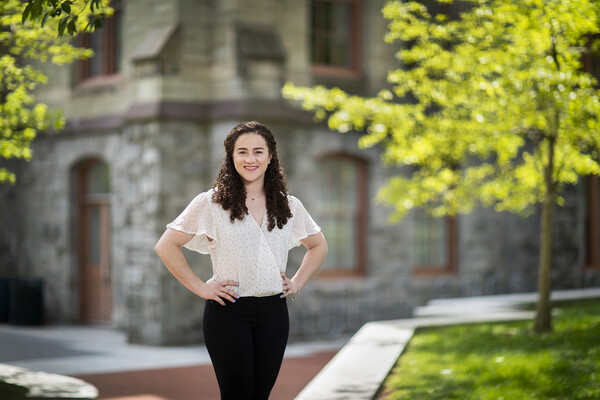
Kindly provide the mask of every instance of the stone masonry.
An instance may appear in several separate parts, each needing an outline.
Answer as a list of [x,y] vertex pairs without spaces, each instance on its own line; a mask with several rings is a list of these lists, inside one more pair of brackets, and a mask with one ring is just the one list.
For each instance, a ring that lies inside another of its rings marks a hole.
[[[539,216],[535,213],[525,218],[481,209],[457,218],[456,270],[453,274],[419,275],[412,274],[414,216],[409,214],[400,224],[389,223],[389,210],[374,199],[384,181],[400,171],[382,165],[378,149],[358,149],[358,133],[337,134],[281,97],[281,87],[287,80],[299,85],[326,84],[370,96],[386,85],[386,71],[396,66],[393,47],[382,42],[387,26],[380,13],[384,0],[361,2],[361,74],[352,78],[313,74],[310,62],[310,0],[125,0],[123,4],[123,51],[119,74],[96,81],[76,82],[76,67],[45,67],[50,83],[38,92],[38,99],[64,112],[68,127],[59,134],[40,134],[33,144],[33,161],[11,163],[17,173],[17,185],[0,187],[0,276],[38,277],[44,280],[44,307],[48,322],[74,323],[79,321],[79,294],[77,234],[76,170],[81,160],[100,159],[109,167],[111,192],[110,261],[112,269],[112,324],[127,333],[131,342],[162,345],[201,342],[203,301],[190,293],[171,276],[152,249],[168,223],[177,216],[195,195],[211,187],[223,156],[223,139],[233,126],[243,120],[256,119],[268,125],[276,135],[290,190],[301,199],[309,211],[318,209],[316,164],[324,155],[343,154],[358,157],[368,163],[367,197],[366,274],[348,277],[317,277],[290,303],[292,340],[336,337],[356,331],[364,322],[410,316],[413,308],[433,298],[532,291],[536,289]],[[556,289],[600,285],[597,271],[582,272],[582,186],[567,188],[564,207],[556,209],[553,278]],[[209,257],[185,251],[191,266],[205,280],[212,274]],[[301,247],[290,252],[288,271],[291,276],[303,260]],[[246,39],[251,34],[270,43],[265,49]]]

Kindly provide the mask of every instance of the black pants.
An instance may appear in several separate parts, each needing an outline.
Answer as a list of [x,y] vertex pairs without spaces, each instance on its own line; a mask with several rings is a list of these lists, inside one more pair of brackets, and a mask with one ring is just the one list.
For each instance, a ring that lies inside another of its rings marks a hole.
[[227,302],[225,307],[212,300],[207,301],[204,313],[203,325],[205,342],[216,374],[221,394],[221,400],[267,400],[276,380],[282,361],[289,334],[289,320],[286,300],[277,295],[268,297],[242,297],[234,303]]

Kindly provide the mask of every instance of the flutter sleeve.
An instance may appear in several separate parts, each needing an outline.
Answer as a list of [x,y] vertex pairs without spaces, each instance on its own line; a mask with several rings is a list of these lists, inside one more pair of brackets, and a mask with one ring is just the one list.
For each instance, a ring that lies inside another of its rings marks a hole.
[[292,219],[291,236],[289,247],[290,249],[301,244],[300,240],[304,239],[309,236],[320,232],[321,228],[316,223],[304,207],[300,200],[290,195],[290,203],[293,215]]
[[[205,254],[209,254],[211,249],[215,247],[218,239],[216,233],[215,223],[212,212],[213,207],[211,191],[199,194],[184,210],[175,220],[167,225],[167,227],[175,230],[194,235],[192,239],[183,246],[190,250]],[[213,241],[208,241],[209,237]]]

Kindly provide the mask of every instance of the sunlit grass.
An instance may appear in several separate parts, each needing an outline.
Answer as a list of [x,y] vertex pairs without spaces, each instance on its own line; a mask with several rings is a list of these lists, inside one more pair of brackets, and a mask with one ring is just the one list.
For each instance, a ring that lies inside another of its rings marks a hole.
[[523,322],[467,325],[419,330],[415,335],[385,384],[382,398],[386,400],[409,399],[496,399],[600,399],[600,302],[591,302],[554,308],[554,333],[538,335],[531,333],[532,321]]

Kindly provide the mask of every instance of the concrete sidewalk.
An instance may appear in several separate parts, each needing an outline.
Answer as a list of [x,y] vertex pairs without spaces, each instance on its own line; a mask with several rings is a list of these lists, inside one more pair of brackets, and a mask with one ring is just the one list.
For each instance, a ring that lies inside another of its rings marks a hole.
[[[415,317],[410,319],[373,322],[364,325],[294,400],[374,400],[382,384],[417,328],[431,326],[443,326],[470,323],[525,320],[533,319],[535,313],[526,310],[524,306],[535,304],[537,293],[503,295],[450,299],[440,299],[429,302],[427,306],[417,308],[414,313]],[[589,299],[600,299],[600,288],[557,291],[552,292],[552,301],[569,301]]]
[[[128,344],[124,333],[105,326],[61,326],[23,327],[0,325],[0,363],[28,369],[78,377],[98,387],[100,400],[211,400],[219,398],[217,382],[205,347],[201,345],[161,347]],[[289,344],[279,377],[271,397],[274,400],[286,400],[293,399],[346,342],[347,338],[334,341],[326,341]]]
[[[205,346],[157,347],[127,344],[123,333],[108,328],[79,326],[28,328],[0,325],[0,363],[79,377],[99,388],[101,400],[207,400],[218,399],[218,388]],[[418,327],[482,322],[533,319],[533,312],[524,310],[523,306],[535,303],[536,293],[493,296],[433,300],[426,306],[415,309],[415,318],[367,323],[352,338],[343,340],[292,344],[288,346],[279,378],[272,393],[271,400],[374,400],[382,383]],[[552,292],[552,301],[564,301],[600,298],[600,288]]]

